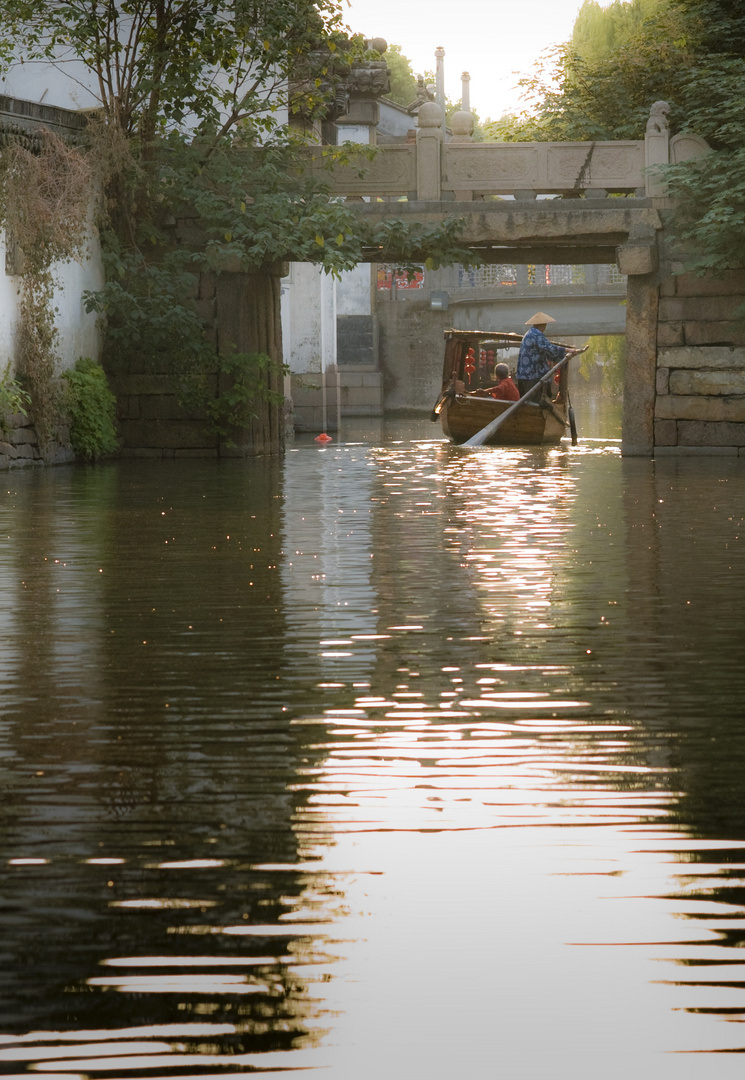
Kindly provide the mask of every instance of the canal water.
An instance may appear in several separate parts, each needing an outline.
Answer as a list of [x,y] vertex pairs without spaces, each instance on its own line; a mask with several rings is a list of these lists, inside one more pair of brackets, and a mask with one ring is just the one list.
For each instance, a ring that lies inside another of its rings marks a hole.
[[745,1069],[745,461],[725,457],[621,459],[619,442],[596,437],[549,449],[452,448],[426,420],[348,427],[326,447],[305,436],[280,460],[170,463],[150,460],[3,474],[0,486],[0,1066],[5,1075],[54,1079],[305,1075],[331,1078],[730,1078]]

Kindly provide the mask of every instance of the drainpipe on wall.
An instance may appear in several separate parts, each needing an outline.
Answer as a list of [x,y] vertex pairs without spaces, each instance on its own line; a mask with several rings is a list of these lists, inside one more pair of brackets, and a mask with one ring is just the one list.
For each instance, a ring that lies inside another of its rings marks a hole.
[[321,295],[322,301],[320,334],[321,350],[322,430],[326,432],[328,417],[328,383],[327,372],[330,365],[336,368],[338,381],[336,320],[336,280],[321,271]]

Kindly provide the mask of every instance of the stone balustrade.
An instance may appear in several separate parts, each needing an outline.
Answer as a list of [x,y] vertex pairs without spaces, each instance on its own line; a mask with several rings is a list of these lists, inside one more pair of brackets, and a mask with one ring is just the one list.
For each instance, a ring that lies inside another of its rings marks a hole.
[[[666,102],[654,103],[644,140],[581,142],[473,143],[464,112],[456,114],[452,138],[444,138],[441,108],[434,102],[425,102],[419,111],[415,143],[381,146],[369,162],[360,157],[326,172],[334,194],[382,199],[407,199],[417,201],[469,201],[509,195],[521,199],[535,199],[538,195],[601,196],[615,193],[656,199],[666,195],[658,167],[686,160],[708,151],[705,141],[689,134],[670,137],[666,117]],[[313,171],[322,176],[327,165],[320,147],[313,155]]]

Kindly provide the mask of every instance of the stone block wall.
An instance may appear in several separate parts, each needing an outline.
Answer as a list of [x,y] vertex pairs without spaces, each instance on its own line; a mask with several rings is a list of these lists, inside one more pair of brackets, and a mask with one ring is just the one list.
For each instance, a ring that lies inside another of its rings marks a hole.
[[0,416],[0,471],[37,465],[63,464],[74,460],[74,455],[69,444],[69,429],[65,427],[59,429],[55,439],[42,448],[39,443],[36,431],[31,421],[20,412],[9,416]]
[[121,456],[146,458],[151,457],[177,458],[182,457],[216,457],[218,453],[218,441],[214,433],[209,432],[206,417],[193,414],[181,406],[174,390],[172,377],[150,372],[131,370],[125,373],[109,374],[109,382],[117,401],[117,426],[122,445]]
[[734,319],[734,313],[745,301],[745,272],[733,272],[723,279],[703,279],[688,275],[671,276],[661,283],[657,335],[657,358],[654,433],[655,454],[696,452],[745,456],[745,324]]
[[324,378],[322,374],[295,376],[292,385],[292,396],[295,431],[318,433],[337,430],[339,411],[342,417],[382,416],[383,412],[383,375],[378,371],[353,371],[329,367],[325,373],[325,418],[324,413]]
[[[217,396],[219,379],[228,377],[215,374],[206,379],[206,402],[199,411],[181,405],[173,376],[153,371],[134,361],[126,371],[108,372],[111,388],[117,399],[117,419],[122,456],[145,458],[239,457],[278,452],[284,443],[285,420],[283,406],[256,399],[253,405],[255,413],[247,428],[232,432],[230,438],[219,438],[207,419],[207,404],[210,394]],[[220,275],[205,273],[195,276],[194,297],[210,338],[222,352],[262,352],[281,358],[281,330],[279,322],[279,294],[281,271],[278,267],[261,274],[226,272]],[[279,375],[272,375],[269,390],[279,391],[281,384]]]
[[0,431],[0,469],[7,469],[41,463],[41,456],[35,429],[21,413],[4,418]]
[[385,406],[387,411],[403,413],[414,411],[430,413],[442,389],[442,370],[444,351],[444,331],[452,326],[457,317],[452,310],[431,310],[429,297],[417,297],[402,302],[383,299],[378,307],[380,364],[383,373]]

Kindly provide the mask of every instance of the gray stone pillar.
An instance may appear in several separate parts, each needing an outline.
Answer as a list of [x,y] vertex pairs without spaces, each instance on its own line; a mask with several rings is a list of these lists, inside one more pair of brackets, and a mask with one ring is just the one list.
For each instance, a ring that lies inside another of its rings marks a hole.
[[463,143],[471,141],[475,125],[473,114],[470,112],[468,88],[468,81],[470,77],[467,72],[463,72],[463,92],[461,108],[452,115],[450,121],[451,143]]
[[469,72],[462,72],[462,87],[461,110],[465,112],[470,112],[470,76]]
[[436,68],[435,69],[435,100],[441,111],[443,119],[445,115],[445,99],[444,76],[444,63],[445,51],[442,46],[438,46],[435,51]]
[[435,102],[425,102],[419,110],[416,138],[417,154],[417,200],[440,200],[441,194],[443,127],[444,114]]
[[630,274],[627,283],[626,328],[627,358],[623,401],[622,452],[624,456],[652,456],[654,449],[654,419],[657,348],[657,326],[659,299],[657,273]]

